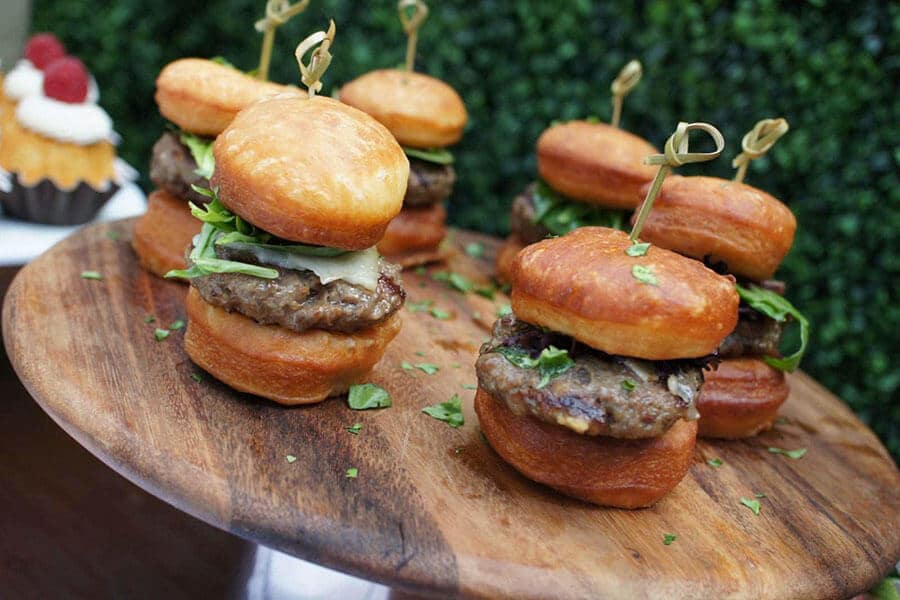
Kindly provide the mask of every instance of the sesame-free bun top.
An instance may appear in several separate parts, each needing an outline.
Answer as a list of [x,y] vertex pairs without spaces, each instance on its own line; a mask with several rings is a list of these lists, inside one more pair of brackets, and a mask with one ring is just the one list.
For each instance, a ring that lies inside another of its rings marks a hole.
[[271,95],[293,91],[299,94],[299,89],[256,79],[236,69],[206,59],[187,58],[177,60],[164,67],[157,78],[155,99],[163,116],[185,131],[200,135],[215,136],[221,133],[239,111],[255,101]]
[[[632,245],[626,233],[602,227],[582,227],[562,237],[543,240],[520,251],[513,264],[512,308],[517,317],[527,322],[565,334],[606,353],[655,360],[701,357],[713,352],[737,324],[739,298],[732,278],[716,274],[701,263],[652,245],[644,256],[628,256],[625,251]],[[633,271],[634,266],[652,271],[656,285],[639,281]]]
[[640,192],[642,186],[653,179],[659,167],[646,165],[643,161],[647,156],[659,153],[649,142],[631,133],[603,123],[591,123],[584,121],[570,121],[552,126],[543,132],[537,143],[537,160],[540,177],[554,189],[570,198],[608,208],[635,209],[643,199]]
[[279,237],[296,242],[356,250],[372,247],[381,239],[388,224],[400,211],[409,175],[409,164],[404,152],[387,129],[365,113],[332,99],[318,96],[310,99],[288,95],[260,101],[243,110],[216,140],[213,149],[216,166],[211,183],[219,188],[219,198],[231,211],[260,228]]
[[343,86],[340,91],[340,100],[369,114],[386,126],[402,145],[420,148],[441,148],[455,143],[461,138],[463,129],[467,121],[467,113],[462,99],[452,87],[438,79],[419,73],[393,69],[382,69],[367,73]]
[[789,208],[769,194],[747,184],[711,177],[692,176],[688,177],[672,176],[666,179],[642,230],[642,239],[700,260],[708,256],[713,263],[725,261],[729,272],[753,280],[761,281],[772,277],[792,245],[797,223]]

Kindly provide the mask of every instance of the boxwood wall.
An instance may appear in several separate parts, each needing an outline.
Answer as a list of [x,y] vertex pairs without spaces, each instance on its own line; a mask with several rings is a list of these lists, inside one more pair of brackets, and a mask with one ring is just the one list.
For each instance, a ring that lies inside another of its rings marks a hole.
[[[900,250],[897,245],[900,228],[900,4],[868,0],[832,7],[825,0],[788,3],[767,0],[721,3],[713,0],[693,2],[443,0],[434,4],[420,36],[418,69],[449,81],[464,96],[471,118],[463,142],[456,148],[460,178],[450,213],[455,224],[504,234],[511,197],[535,176],[534,141],[551,120],[593,115],[609,118],[609,81],[628,59],[639,56],[645,66],[645,79],[627,101],[622,124],[661,146],[678,120],[705,120],[720,126],[729,143],[724,157],[711,165],[685,170],[727,176],[742,134],[762,117],[784,115],[793,128],[770,155],[752,166],[748,181],[783,199],[796,212],[800,226],[795,243],[779,275],[789,282],[788,295],[814,323],[812,346],[803,367],[853,406],[885,440],[896,457],[900,454],[900,367],[896,361],[900,337]],[[205,2],[35,0],[34,29],[55,31],[95,74],[102,88],[102,100],[124,137],[121,155],[145,171],[150,147],[163,126],[153,101],[154,77],[165,63],[178,57],[223,55],[245,70],[255,66],[260,38],[251,25],[262,13],[263,0],[212,0]],[[362,3],[345,0],[313,0],[311,8],[279,31],[272,75],[277,81],[299,82],[291,48],[308,31],[323,27],[330,16],[338,22],[335,58],[325,84],[335,86],[369,69],[402,63],[405,45],[392,0]]]

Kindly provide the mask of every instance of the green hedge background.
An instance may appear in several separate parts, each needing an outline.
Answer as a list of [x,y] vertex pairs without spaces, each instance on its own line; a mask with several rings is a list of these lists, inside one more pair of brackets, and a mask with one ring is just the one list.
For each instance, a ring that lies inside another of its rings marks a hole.
[[[832,6],[824,0],[788,3],[767,0],[720,3],[714,0],[685,2],[445,0],[431,3],[431,14],[420,34],[417,69],[443,78],[460,91],[470,112],[470,123],[456,151],[459,182],[450,206],[451,220],[458,225],[500,234],[507,230],[509,205],[515,193],[535,177],[534,141],[550,121],[594,115],[610,118],[609,83],[622,65],[635,56],[644,62],[645,78],[626,101],[622,124],[661,146],[679,120],[716,123],[729,141],[724,156],[714,163],[684,170],[728,177],[743,134],[761,117],[786,116],[793,129],[766,158],[753,163],[747,180],[784,200],[797,215],[800,230],[779,275],[789,283],[788,295],[813,321],[812,345],[802,367],[853,406],[884,440],[896,458],[900,455],[900,363],[900,246],[900,4],[869,0]],[[164,125],[153,102],[154,78],[165,63],[180,57],[222,55],[245,70],[256,66],[260,38],[251,25],[263,12],[264,0],[212,0],[205,2],[35,0],[33,29],[55,31],[94,73],[102,89],[102,101],[125,139],[120,151],[128,161],[146,171],[150,148]],[[326,91],[368,70],[402,63],[406,43],[391,0],[363,3],[346,0],[313,0],[310,9],[279,30],[271,77],[281,82],[300,82],[291,51],[299,40],[334,17],[338,25],[332,66],[325,78]]]

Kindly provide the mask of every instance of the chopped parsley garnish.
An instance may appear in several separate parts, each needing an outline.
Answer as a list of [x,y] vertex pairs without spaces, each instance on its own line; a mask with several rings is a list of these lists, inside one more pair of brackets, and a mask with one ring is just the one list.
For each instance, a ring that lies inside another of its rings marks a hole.
[[480,258],[484,255],[485,249],[484,244],[480,242],[471,242],[466,245],[464,249],[466,253],[470,256],[474,258]]
[[202,382],[202,378],[200,374],[196,373],[191,373],[190,378],[194,381],[198,383]]
[[807,448],[801,448],[794,450],[786,450],[781,448],[773,447],[769,447],[768,450],[770,453],[783,455],[795,460],[801,459],[807,452]]
[[103,278],[102,274],[97,271],[83,271],[80,276],[84,279],[95,280],[102,280]]
[[461,400],[457,394],[454,394],[449,401],[425,407],[421,411],[436,419],[443,421],[454,428],[458,428],[464,424],[464,416],[462,412]]
[[152,315],[148,315],[144,318],[144,322],[148,324],[152,323],[156,321],[155,317]]
[[154,332],[154,336],[157,341],[162,341],[166,339],[170,335],[170,331],[166,329],[156,328]]
[[437,308],[432,308],[429,313],[435,318],[439,320],[447,320],[451,317],[450,313],[444,310]]
[[212,177],[215,166],[215,162],[212,148],[214,140],[207,138],[202,138],[193,134],[181,131],[180,140],[190,151],[193,158],[197,165],[194,173],[208,180]]
[[625,251],[627,255],[634,257],[645,256],[650,246],[649,242],[645,243],[634,243],[629,247]]
[[495,288],[492,286],[484,286],[482,287],[476,287],[474,291],[477,294],[490,300],[494,300],[495,296]]
[[346,431],[354,435],[358,435],[362,428],[363,427],[361,423],[355,423],[351,426],[345,427]]
[[288,463],[293,463],[297,460],[297,456],[290,454],[286,454],[285,458]]
[[414,368],[412,364],[407,361],[403,361],[400,366],[404,370],[410,371]]
[[464,389],[471,390],[475,390],[477,389],[477,385],[465,383],[464,383],[460,386]]
[[358,468],[352,467],[354,468],[348,468],[345,473],[345,477],[351,479],[356,479],[358,476]]
[[505,304],[497,308],[496,315],[500,318],[512,314],[511,304]]
[[717,458],[713,458],[706,461],[708,465],[714,468],[719,468],[723,463],[722,459]]
[[622,388],[628,392],[630,392],[636,389],[636,383],[633,381],[629,379],[624,379],[622,382]]
[[758,499],[762,499],[766,498],[766,495],[762,493],[756,492],[758,493],[754,493],[754,497]]
[[659,282],[655,274],[650,266],[640,265],[633,265],[631,270],[633,277],[642,283],[654,286],[658,286]]
[[800,348],[792,354],[782,358],[766,356],[762,359],[772,367],[785,371],[794,371],[799,365],[806,350],[809,338],[810,323],[802,313],[785,298],[770,290],[755,286],[747,288],[737,285],[737,290],[742,301],[755,310],[774,320],[782,323],[786,321],[788,316],[792,317],[800,324]]
[[173,322],[169,325],[168,329],[173,331],[181,329],[185,326],[185,322],[180,319]]
[[389,407],[393,404],[387,391],[377,385],[370,383],[351,385],[348,396],[348,403],[351,409],[360,410]]
[[426,275],[427,273],[427,269],[423,266],[417,266],[414,272],[418,275]]
[[454,157],[452,153],[445,149],[421,149],[402,146],[405,153],[410,157],[442,165],[449,165],[454,163]]
[[761,505],[758,499],[750,499],[741,497],[740,500],[741,504],[742,504],[748,508],[756,515],[760,514]]
[[452,363],[451,366],[451,368],[457,369],[461,368],[461,365],[458,363]]
[[674,534],[665,533],[664,536],[663,541],[664,545],[669,545],[677,539],[677,536]]
[[434,300],[427,299],[417,302],[407,302],[406,306],[409,311],[414,313],[417,312],[425,312],[434,304]]
[[542,225],[554,235],[561,236],[577,228],[585,226],[601,226],[621,230],[625,230],[627,211],[602,208],[581,202],[571,201],[558,194],[542,181],[537,181],[533,195],[533,199],[535,210],[533,221]]
[[432,274],[432,279],[436,281],[445,282],[450,288],[463,293],[467,293],[475,287],[474,284],[462,275],[452,271],[439,271]]
[[425,352],[421,351],[416,351],[415,354],[420,357],[424,357],[426,355]]
[[418,363],[413,366],[418,369],[429,375],[433,375],[439,371],[439,367],[437,365],[428,363]]
[[550,380],[568,371],[575,363],[569,356],[567,351],[559,349],[552,345],[543,349],[537,358],[532,358],[528,353],[521,349],[508,346],[501,346],[493,350],[503,355],[511,364],[524,369],[538,369],[541,378],[536,388],[540,389],[549,384]]

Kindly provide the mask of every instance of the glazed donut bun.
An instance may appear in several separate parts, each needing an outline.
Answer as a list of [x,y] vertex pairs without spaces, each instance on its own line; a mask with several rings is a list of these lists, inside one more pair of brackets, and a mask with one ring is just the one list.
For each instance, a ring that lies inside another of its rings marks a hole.
[[390,221],[400,212],[409,177],[409,163],[402,149],[387,129],[365,113],[330,98],[318,96],[308,99],[291,96],[280,96],[258,102],[241,111],[216,140],[213,147],[216,168],[210,184],[219,188],[219,198],[231,211],[263,230],[290,241],[353,250],[359,250],[374,246],[382,237]]
[[[562,237],[543,240],[524,248],[514,259],[511,302],[513,311],[521,320],[565,334],[605,353],[654,360],[678,359],[704,356],[713,353],[737,324],[739,298],[732,278],[718,275],[699,262],[652,245],[644,256],[630,256],[625,253],[632,244],[625,232],[599,227],[582,227]],[[634,268],[647,272],[652,279],[650,283],[637,280]]]
[[206,59],[186,58],[169,63],[157,77],[155,99],[162,115],[182,129],[195,134],[214,137],[223,131],[239,111],[256,101],[267,96],[288,92],[300,94],[296,88],[258,80],[236,69]]
[[202,223],[192,216],[186,202],[162,190],[156,190],[149,195],[147,211],[135,223],[132,235],[132,246],[143,268],[160,277],[164,277],[170,271],[176,269],[186,269],[185,254],[193,239],[200,231]]
[[721,361],[716,370],[704,371],[704,383],[697,401],[697,408],[700,413],[699,432],[700,437],[734,439],[753,436],[771,427],[779,409],[789,394],[789,387],[783,372],[771,367],[761,360],[753,358],[738,358]]
[[501,245],[498,250],[496,255],[495,270],[495,277],[500,283],[509,284],[512,280],[512,272],[514,261],[518,252],[524,248],[525,244],[515,235],[510,235]]
[[404,208],[389,224],[382,239],[377,244],[378,251],[389,261],[407,267],[433,262],[440,259],[439,247],[446,235],[446,210],[440,202],[431,206],[420,208]]
[[388,128],[400,144],[420,148],[438,148],[447,146],[459,141],[468,117],[463,101],[452,87],[440,80],[420,73],[394,69],[383,69],[369,72],[343,86],[340,91],[340,100],[369,114]]
[[642,186],[653,179],[658,167],[645,165],[643,161],[647,156],[659,153],[650,143],[631,133],[603,123],[591,123],[584,121],[571,121],[552,126],[543,132],[537,143],[537,160],[540,177],[554,189],[570,198],[608,208],[634,209],[638,206],[644,197],[639,194]]
[[206,303],[194,287],[190,288],[186,301],[188,325],[185,335],[185,350],[192,361],[218,379],[236,390],[254,394],[287,405],[314,403],[347,391],[351,385],[362,381],[381,358],[387,345],[399,332],[401,325],[400,317],[396,314],[384,322],[364,331],[348,334],[315,329],[299,333],[275,325],[262,325],[242,315]]
[[761,281],[772,277],[792,245],[797,223],[793,213],[782,203],[767,193],[746,184],[712,177],[690,176],[671,176],[666,179],[642,230],[641,238],[663,247],[699,259],[709,256],[713,263],[725,261],[729,272],[756,281]]
[[651,506],[668,493],[683,479],[691,463],[697,432],[697,421],[678,420],[663,436],[637,440],[627,440],[598,436],[584,436],[559,426],[542,422],[528,415],[518,416],[480,387],[475,396],[475,410],[479,418],[481,430],[492,447],[503,459],[528,478],[549,486],[567,495],[600,505],[631,509]]

